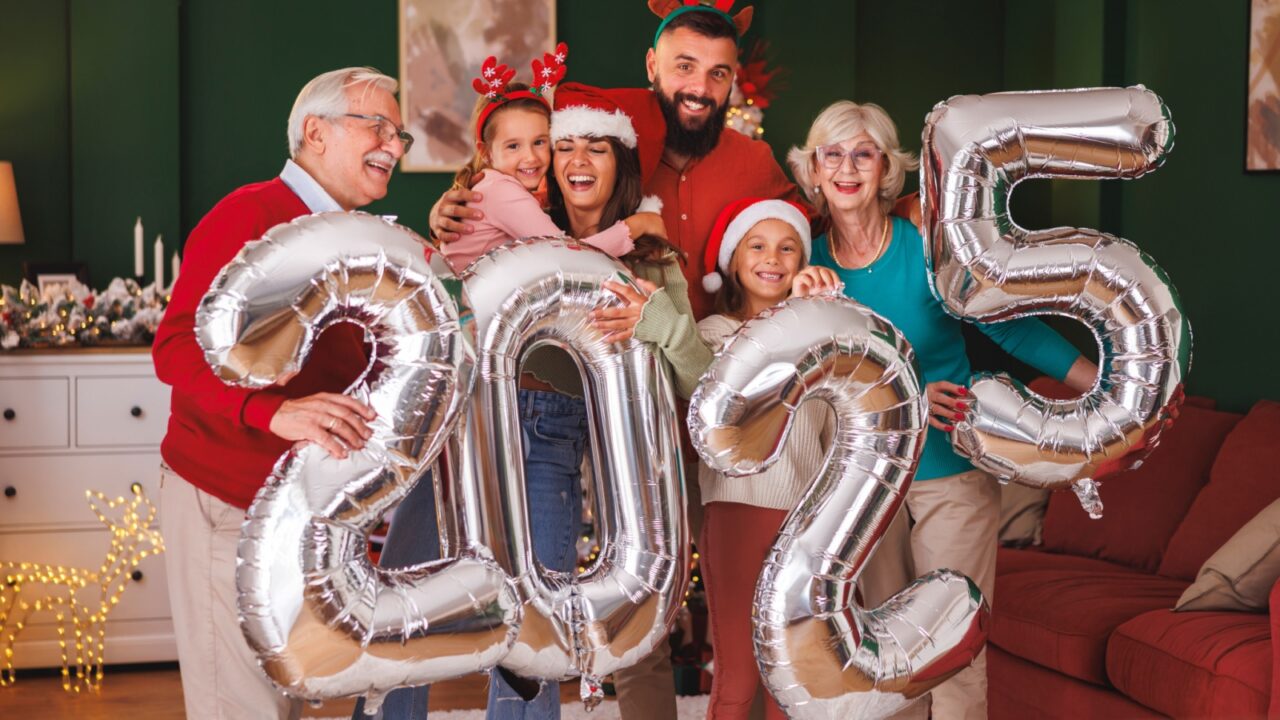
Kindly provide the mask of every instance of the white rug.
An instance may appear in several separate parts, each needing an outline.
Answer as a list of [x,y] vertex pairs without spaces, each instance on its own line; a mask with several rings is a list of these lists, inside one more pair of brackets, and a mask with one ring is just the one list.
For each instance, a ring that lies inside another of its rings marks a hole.
[[[561,720],[619,720],[620,716],[616,700],[608,699],[592,712],[587,712],[581,702],[566,703],[561,706]],[[678,720],[705,720],[709,695],[677,696]],[[431,712],[429,716],[430,720],[485,720],[485,710],[459,710]],[[347,718],[333,718],[327,720],[350,720]]]

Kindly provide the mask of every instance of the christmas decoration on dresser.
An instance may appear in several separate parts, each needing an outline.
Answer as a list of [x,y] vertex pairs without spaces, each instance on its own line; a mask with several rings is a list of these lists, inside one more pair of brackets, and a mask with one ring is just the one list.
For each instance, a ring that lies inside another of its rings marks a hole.
[[85,494],[89,507],[110,532],[110,546],[100,567],[95,570],[17,561],[0,562],[0,641],[3,645],[3,664],[0,668],[0,686],[12,685],[16,680],[14,662],[15,644],[21,632],[35,614],[50,613],[55,621],[62,661],[62,686],[67,693],[99,689],[103,678],[106,621],[111,609],[117,606],[128,584],[142,580],[143,576],[137,565],[142,559],[164,552],[164,544],[158,528],[154,527],[157,511],[138,483],[131,485],[132,497],[108,500],[103,493],[87,490]]
[[24,280],[19,287],[0,285],[0,349],[39,347],[86,346],[104,344],[150,344],[170,298],[169,289],[158,289],[155,284],[142,287],[134,280],[115,278],[105,290],[95,291],[78,282],[48,287],[41,293],[34,284]]
[[782,72],[783,68],[766,69],[768,64],[766,57],[768,46],[766,42],[758,40],[748,49],[743,49],[740,59],[740,66],[735,83],[731,91],[725,122],[727,127],[755,139],[763,137],[763,112],[776,97],[779,87],[777,76]]

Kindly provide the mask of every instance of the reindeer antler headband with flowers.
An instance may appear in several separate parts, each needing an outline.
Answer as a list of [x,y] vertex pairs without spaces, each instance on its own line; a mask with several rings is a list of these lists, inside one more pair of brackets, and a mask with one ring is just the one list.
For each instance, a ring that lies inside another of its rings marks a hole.
[[473,79],[473,89],[489,100],[477,119],[475,134],[477,142],[482,138],[482,130],[489,116],[497,109],[510,101],[523,98],[538,101],[551,112],[551,103],[546,97],[565,76],[567,69],[565,62],[567,55],[567,44],[562,42],[557,45],[554,53],[544,53],[541,60],[535,58],[531,64],[533,76],[529,90],[509,92],[508,87],[516,72],[503,64],[498,64],[496,56],[489,56],[483,63],[480,77]]
[[708,12],[720,16],[734,28],[739,41],[749,28],[753,15],[753,8],[749,5],[732,17],[728,13],[735,0],[715,0],[711,3],[706,3],[699,0],[648,0],[648,7],[662,20],[654,36],[653,46],[656,48],[659,37],[670,22],[676,18],[689,12]]

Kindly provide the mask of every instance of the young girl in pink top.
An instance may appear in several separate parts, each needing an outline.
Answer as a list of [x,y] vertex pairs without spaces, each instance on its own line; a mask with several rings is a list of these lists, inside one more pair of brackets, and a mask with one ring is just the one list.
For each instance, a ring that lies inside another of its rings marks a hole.
[[[461,271],[479,257],[513,238],[564,235],[543,209],[537,195],[551,164],[550,120],[551,107],[547,97],[565,73],[566,44],[560,42],[554,55],[547,52],[542,61],[534,60],[532,66],[536,87],[510,82],[516,73],[490,56],[482,66],[481,76],[473,81],[473,86],[481,95],[474,112],[477,149],[470,162],[455,175],[454,188],[471,188],[483,197],[470,205],[483,212],[482,219],[474,221],[474,231],[442,246],[442,251],[453,269]],[[666,236],[661,214],[639,212],[582,240],[618,258],[634,248],[634,240],[644,235]],[[471,186],[474,177],[483,171],[481,179]]]

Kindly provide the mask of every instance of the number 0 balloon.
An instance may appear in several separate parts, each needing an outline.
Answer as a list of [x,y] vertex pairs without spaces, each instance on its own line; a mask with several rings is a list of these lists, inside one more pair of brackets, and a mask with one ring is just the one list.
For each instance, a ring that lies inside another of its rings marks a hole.
[[[561,239],[528,239],[509,244],[477,260],[463,274],[472,303],[478,338],[478,373],[469,416],[449,446],[449,468],[483,486],[488,495],[484,502],[467,502],[457,513],[460,528],[472,527],[516,583],[523,602],[524,620],[514,646],[500,664],[522,676],[552,680],[583,676],[584,701],[600,700],[600,677],[638,662],[666,639],[686,587],[689,555],[675,402],[666,368],[644,342],[607,343],[588,318],[592,310],[618,301],[601,283],[626,278],[627,268],[601,252]],[[521,360],[531,349],[550,344],[566,350],[583,367],[602,529],[600,560],[577,576],[547,570],[534,558],[516,393]]]
[[1051,401],[1030,392],[1008,376],[977,376],[971,384],[974,403],[968,421],[957,423],[951,439],[956,450],[999,478],[1037,487],[1074,487],[1086,509],[1096,517],[1102,509],[1094,481],[1133,466],[1158,440],[1182,396],[1182,384],[1190,362],[1191,332],[1174,287],[1153,260],[1130,242],[1095,230],[1067,227],[1028,232],[1014,223],[1008,214],[1009,196],[1018,182],[1031,178],[1102,179],[1139,177],[1159,167],[1173,144],[1174,128],[1167,109],[1155,94],[1141,87],[959,96],[939,104],[927,118],[923,139],[921,178],[926,250],[934,292],[951,314],[974,321],[995,322],[1036,314],[1056,314],[1078,319],[1090,328],[1099,343],[1101,374],[1092,391],[1075,401]]

